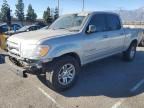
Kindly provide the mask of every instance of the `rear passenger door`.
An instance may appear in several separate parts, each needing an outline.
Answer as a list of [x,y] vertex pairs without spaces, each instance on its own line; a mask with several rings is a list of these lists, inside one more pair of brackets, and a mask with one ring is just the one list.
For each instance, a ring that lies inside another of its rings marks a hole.
[[107,17],[107,30],[108,30],[107,34],[110,40],[110,53],[114,53],[121,52],[122,51],[124,46],[122,45],[124,45],[124,41],[125,37],[124,30],[122,29],[120,19],[117,15],[113,14],[108,14]]

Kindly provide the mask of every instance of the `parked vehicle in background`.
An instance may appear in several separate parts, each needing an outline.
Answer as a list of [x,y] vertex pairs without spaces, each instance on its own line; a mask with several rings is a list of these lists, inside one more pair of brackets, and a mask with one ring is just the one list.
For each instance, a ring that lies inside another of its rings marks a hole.
[[39,28],[42,28],[48,25],[44,24],[46,23],[40,22],[38,22],[33,25],[37,25],[41,27]]
[[25,26],[20,29],[16,31],[10,31],[6,32],[6,34],[11,36],[12,35],[25,32],[33,31],[37,30],[41,28],[39,25],[27,25],[29,26]]
[[50,27],[48,26],[46,26],[40,29],[41,30],[46,30]]
[[[2,48],[5,49],[6,49],[6,45],[7,47],[6,43],[8,38],[12,35],[25,32],[33,31],[37,30],[41,28],[39,25],[28,25],[30,26],[25,26],[16,31],[13,31],[15,30],[5,32],[3,36],[2,34],[2,40],[1,40],[3,44],[1,45],[3,45]],[[14,25],[13,24],[13,26],[14,26]]]
[[[22,26],[18,24],[11,24],[11,30],[19,30]],[[8,30],[8,26],[5,22],[4,24],[1,24],[0,27],[1,27],[3,32],[7,32],[9,29]]]
[[144,29],[143,31],[142,40],[141,41],[139,45],[139,46],[144,47]]
[[123,28],[119,17],[117,14],[106,12],[82,12],[82,13],[66,15],[59,18],[46,30],[40,30],[33,32],[29,32],[15,35],[11,36],[8,40],[8,48],[9,58],[6,59],[6,63],[10,64],[12,70],[16,72],[19,75],[24,76],[27,71],[35,71],[41,69],[43,74],[45,73],[45,77],[47,82],[50,86],[52,88],[58,91],[64,90],[70,87],[75,83],[79,73],[82,66],[92,62],[115,54],[122,53],[124,60],[130,61],[134,60],[136,52],[136,48],[139,43],[141,39],[141,31],[136,29]]

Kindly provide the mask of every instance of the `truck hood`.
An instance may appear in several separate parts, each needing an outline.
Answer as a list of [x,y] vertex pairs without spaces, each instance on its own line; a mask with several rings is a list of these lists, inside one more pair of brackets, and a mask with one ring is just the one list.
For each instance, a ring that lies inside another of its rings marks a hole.
[[12,36],[9,38],[8,37],[8,41],[19,43],[21,42],[22,43],[24,42],[28,44],[37,44],[41,41],[47,39],[48,39],[64,36],[73,34],[76,32],[72,32],[65,30],[36,30],[38,31],[34,31],[22,33],[16,34]]

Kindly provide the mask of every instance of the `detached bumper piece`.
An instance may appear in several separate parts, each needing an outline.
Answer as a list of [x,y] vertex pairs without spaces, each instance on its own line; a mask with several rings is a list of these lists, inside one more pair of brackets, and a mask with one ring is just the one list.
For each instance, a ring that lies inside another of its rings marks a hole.
[[6,56],[5,60],[6,64],[8,64],[9,67],[12,72],[17,73],[15,74],[21,77],[27,77],[27,73],[26,75],[27,69],[25,69],[16,65],[13,63],[11,61],[8,56],[7,58]]

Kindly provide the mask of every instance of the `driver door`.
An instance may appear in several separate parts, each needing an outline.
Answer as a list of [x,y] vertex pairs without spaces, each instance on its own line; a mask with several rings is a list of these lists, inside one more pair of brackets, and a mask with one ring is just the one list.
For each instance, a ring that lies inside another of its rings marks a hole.
[[107,34],[106,21],[106,16],[103,14],[95,14],[91,19],[91,20],[88,26],[91,25],[95,25],[96,27],[96,32],[92,33],[86,33],[85,37],[84,35],[83,46],[84,51],[83,54],[84,54],[83,58],[86,64],[87,63],[88,63],[104,57],[104,56],[108,55],[108,54],[110,47],[109,39]]

